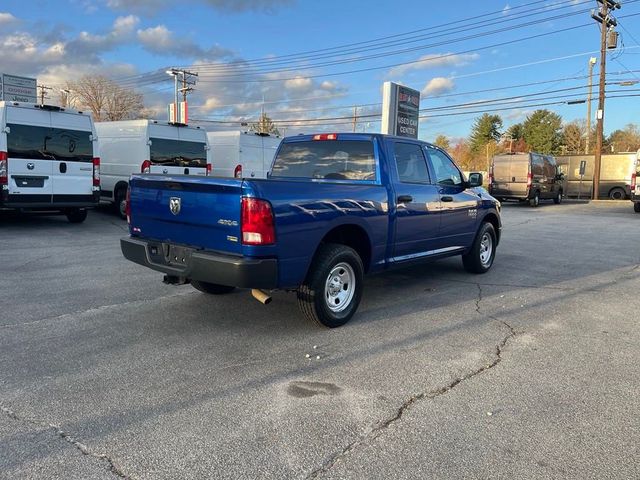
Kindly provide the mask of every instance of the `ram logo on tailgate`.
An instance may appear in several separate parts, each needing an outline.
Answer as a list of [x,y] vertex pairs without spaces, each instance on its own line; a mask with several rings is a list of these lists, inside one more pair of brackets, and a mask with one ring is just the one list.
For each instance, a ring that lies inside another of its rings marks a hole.
[[181,198],[179,197],[170,197],[169,207],[171,212],[173,215],[177,215],[180,213],[181,207]]

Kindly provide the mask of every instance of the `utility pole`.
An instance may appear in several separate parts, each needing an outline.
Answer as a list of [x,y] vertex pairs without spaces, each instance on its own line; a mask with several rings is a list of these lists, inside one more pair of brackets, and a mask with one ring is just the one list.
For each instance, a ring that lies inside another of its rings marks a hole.
[[357,111],[358,107],[356,106],[354,106],[353,121],[353,130],[354,134],[356,132],[357,122]]
[[[182,93],[183,97],[183,102],[187,103],[187,94],[192,91],[196,81],[194,77],[198,77],[198,73],[192,72],[182,69],[173,68],[165,72],[168,74],[174,76],[174,98],[176,113],[176,118],[178,118],[177,114],[179,107],[179,93]],[[182,87],[179,86],[181,82]]]
[[44,106],[44,99],[49,98],[46,92],[49,90],[52,90],[52,87],[45,85],[36,85],[38,86],[36,87],[40,89],[40,104]]
[[601,48],[598,109],[597,111],[596,144],[594,163],[593,186],[592,199],[597,200],[599,196],[599,191],[603,135],[605,96],[606,64],[607,34],[610,28],[617,26],[617,21],[610,14],[610,10],[620,9],[620,4],[612,0],[597,0],[601,5],[597,14],[593,10],[590,16],[600,24],[601,34]]
[[589,77],[587,107],[586,130],[587,134],[586,138],[585,151],[585,155],[589,154],[590,141],[591,125],[591,112],[592,92],[593,68],[597,60],[594,56],[589,59]]

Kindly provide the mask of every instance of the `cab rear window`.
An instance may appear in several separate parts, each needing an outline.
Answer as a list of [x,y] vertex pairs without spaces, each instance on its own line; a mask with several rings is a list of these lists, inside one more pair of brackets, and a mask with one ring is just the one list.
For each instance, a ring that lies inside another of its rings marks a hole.
[[202,142],[183,141],[179,140],[155,138],[151,138],[150,155],[150,160],[152,164],[166,166],[191,167],[206,167],[206,144]]
[[68,162],[92,162],[93,154],[93,147],[91,139],[92,132],[84,131],[17,124],[8,124],[9,130],[7,135],[8,157],[13,158],[19,158],[41,160],[56,160]]
[[332,140],[326,141],[306,141],[286,143],[282,144],[273,165],[271,177],[308,178],[365,181],[376,181],[376,165],[372,141]]

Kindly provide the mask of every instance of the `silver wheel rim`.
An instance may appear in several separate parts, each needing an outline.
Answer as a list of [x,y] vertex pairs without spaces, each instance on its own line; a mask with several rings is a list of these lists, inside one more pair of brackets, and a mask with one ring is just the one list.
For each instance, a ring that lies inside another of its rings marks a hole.
[[328,307],[332,312],[337,313],[344,311],[350,304],[355,292],[355,273],[351,266],[345,262],[341,262],[334,266],[329,274],[325,283],[325,301]]
[[119,210],[122,217],[126,216],[126,200],[124,199],[120,201],[119,206]]
[[482,235],[480,246],[480,260],[483,266],[487,266],[490,263],[493,249],[493,243],[491,235],[487,232]]

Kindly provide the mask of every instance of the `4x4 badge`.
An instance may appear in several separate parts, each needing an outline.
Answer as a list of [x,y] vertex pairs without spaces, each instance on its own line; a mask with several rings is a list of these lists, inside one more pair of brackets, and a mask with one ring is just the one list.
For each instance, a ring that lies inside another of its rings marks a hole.
[[170,197],[169,207],[171,212],[173,215],[177,215],[180,213],[181,207],[181,198],[179,197]]

